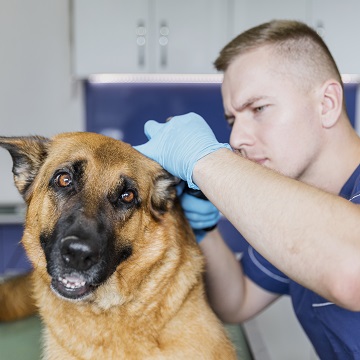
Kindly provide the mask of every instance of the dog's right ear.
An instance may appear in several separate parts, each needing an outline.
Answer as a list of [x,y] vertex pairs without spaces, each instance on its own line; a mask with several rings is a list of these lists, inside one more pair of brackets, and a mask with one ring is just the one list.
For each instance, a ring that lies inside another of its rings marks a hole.
[[164,171],[162,174],[156,177],[154,185],[154,190],[151,197],[151,212],[155,219],[160,219],[162,215],[166,212],[173,206],[176,196],[176,184],[178,184],[179,180],[168,173]]
[[51,140],[45,137],[33,136],[28,137],[0,137],[0,146],[9,151],[13,161],[13,166],[12,170],[14,177],[14,181],[17,188],[20,193],[27,202],[30,194],[30,187],[46,157],[47,157],[48,148]]

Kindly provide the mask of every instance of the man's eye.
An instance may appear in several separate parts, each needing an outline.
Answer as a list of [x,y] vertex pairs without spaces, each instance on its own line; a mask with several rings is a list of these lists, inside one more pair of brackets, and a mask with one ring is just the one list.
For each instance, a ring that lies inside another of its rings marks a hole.
[[235,120],[235,118],[233,117],[226,117],[225,119],[228,125],[228,126],[233,127]]
[[135,194],[134,191],[130,190],[128,190],[126,191],[120,195],[120,200],[125,203],[129,203],[133,202],[135,198]]
[[259,113],[264,111],[266,107],[266,105],[262,105],[262,106],[255,107],[254,110],[256,113]]
[[55,178],[55,182],[56,186],[64,188],[70,186],[72,183],[72,179],[70,174],[66,172],[65,172],[58,174]]

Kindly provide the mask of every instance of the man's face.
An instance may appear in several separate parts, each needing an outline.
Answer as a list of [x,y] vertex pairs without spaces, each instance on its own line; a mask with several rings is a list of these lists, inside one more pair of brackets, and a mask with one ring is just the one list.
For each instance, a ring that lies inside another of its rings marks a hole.
[[320,107],[316,90],[305,91],[297,85],[294,75],[290,75],[283,64],[280,68],[279,61],[270,53],[268,48],[261,48],[237,57],[225,72],[222,91],[225,115],[232,129],[230,137],[230,143],[233,148],[241,153],[244,157],[289,176],[303,181],[312,182],[312,178],[320,151],[322,136],[322,130],[320,118]]

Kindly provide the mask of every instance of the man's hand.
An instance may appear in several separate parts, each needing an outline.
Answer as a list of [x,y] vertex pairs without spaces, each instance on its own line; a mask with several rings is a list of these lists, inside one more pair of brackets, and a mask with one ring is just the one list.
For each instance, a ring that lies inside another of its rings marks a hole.
[[195,234],[197,243],[199,243],[203,239],[207,232],[207,230],[216,226],[220,218],[220,214],[218,210],[209,200],[205,200],[191,195],[185,191],[180,196],[180,202],[183,209],[184,213],[192,228]]
[[159,123],[153,120],[149,120],[145,125],[145,133],[149,140],[148,142],[142,145],[136,146],[134,148],[150,158],[156,161],[165,169],[173,175],[187,182],[189,187],[195,189],[199,188],[193,183],[192,178],[193,169],[197,161],[208,154],[221,148],[226,148],[231,149],[229,144],[219,143],[211,129],[202,117],[194,113],[188,114],[174,117],[166,123]]

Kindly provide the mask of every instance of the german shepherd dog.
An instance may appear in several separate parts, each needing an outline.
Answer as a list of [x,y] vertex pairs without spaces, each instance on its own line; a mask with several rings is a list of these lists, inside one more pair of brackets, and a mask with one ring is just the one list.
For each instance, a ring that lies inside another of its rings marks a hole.
[[31,282],[19,281],[20,288],[9,290],[6,283],[0,293],[0,320],[19,318],[35,311],[31,301],[21,301],[21,294],[27,294],[30,289],[43,322],[44,359],[61,360],[84,359],[217,359],[236,359],[235,352],[221,323],[208,305],[204,290],[203,275],[204,261],[176,196],[175,179],[155,162],[147,158],[127,144],[98,134],[81,132],[60,134],[50,139],[42,137],[0,137],[0,146],[8,150],[13,160],[13,170],[15,185],[27,204],[25,227],[22,243],[33,266]]

